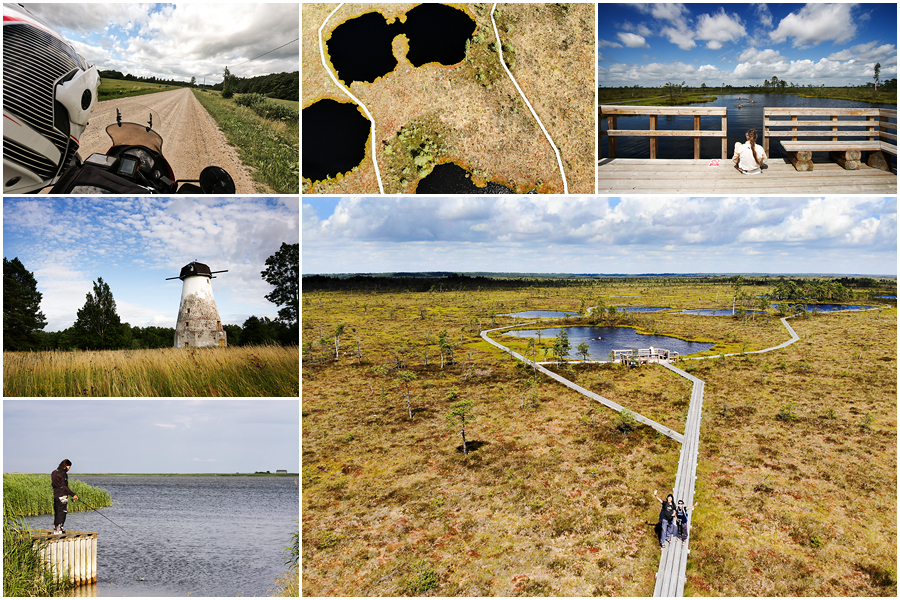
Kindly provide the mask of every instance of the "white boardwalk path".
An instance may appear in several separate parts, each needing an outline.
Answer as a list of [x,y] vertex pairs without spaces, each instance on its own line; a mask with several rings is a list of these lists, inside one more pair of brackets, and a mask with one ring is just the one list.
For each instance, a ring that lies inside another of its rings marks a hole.
[[323,66],[337,87],[343,91],[347,96],[362,108],[371,123],[370,133],[372,160],[379,188],[379,193],[384,195],[384,190],[376,156],[376,149],[377,145],[376,140],[375,120],[365,105],[350,92],[348,88],[344,87],[333,73],[329,67],[325,57],[322,35],[323,30],[329,20],[345,3],[340,3],[328,16],[323,22],[318,31],[320,55]]
[[567,182],[559,150],[552,139],[519,85],[506,65],[503,57],[502,44],[494,17],[494,13],[497,3],[494,2],[490,15],[494,31],[497,41],[500,62],[535,119],[554,151],[556,156],[563,184],[563,193],[568,194]]
[[[704,382],[680,369],[664,362],[659,362],[662,366],[693,382],[692,394],[683,435],[634,412],[634,419],[649,426],[683,444],[673,493],[676,500],[683,500],[686,506],[692,506],[694,499],[704,387]],[[689,544],[681,544],[674,538],[662,552],[653,597],[682,597],[684,592]],[[489,337],[488,333],[519,327],[539,321],[533,321],[482,331],[480,336],[489,343],[566,386],[620,413],[625,408],[620,405],[572,382],[515,352]],[[799,340],[799,336],[787,322],[788,317],[782,317],[781,321],[791,335],[791,339],[779,345],[745,354],[763,353],[781,349]],[[722,356],[718,355],[685,360],[698,360]],[[739,356],[743,354],[737,353],[724,356]]]

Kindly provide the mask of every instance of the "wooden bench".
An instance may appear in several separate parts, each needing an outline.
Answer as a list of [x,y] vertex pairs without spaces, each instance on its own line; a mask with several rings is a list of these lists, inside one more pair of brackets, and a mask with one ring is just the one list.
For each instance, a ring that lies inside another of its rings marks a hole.
[[[812,152],[828,151],[832,159],[846,169],[852,170],[859,169],[862,152],[870,152],[868,163],[870,167],[891,171],[883,152],[897,155],[896,132],[897,124],[888,121],[891,117],[896,121],[897,111],[877,108],[799,108],[773,107],[764,109],[764,149],[769,155],[769,138],[791,138],[779,140],[788,158],[797,171],[813,171]],[[853,140],[845,138],[863,138]]]

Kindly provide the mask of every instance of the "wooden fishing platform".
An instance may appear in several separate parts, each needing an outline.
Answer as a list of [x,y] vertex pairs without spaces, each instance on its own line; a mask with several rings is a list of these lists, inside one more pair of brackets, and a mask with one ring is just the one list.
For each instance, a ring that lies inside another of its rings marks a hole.
[[33,547],[41,559],[51,570],[56,578],[67,577],[76,587],[97,582],[97,532],[85,531],[69,531],[61,535],[53,535],[53,530],[40,530],[31,533]]
[[712,159],[606,159],[599,160],[597,171],[598,193],[682,194],[869,194],[880,195],[897,193],[897,174],[862,165],[856,170],[846,170],[838,164],[827,159],[813,159],[814,170],[799,173],[787,159],[769,159],[767,168],[759,175],[745,175],[735,169],[731,160],[720,160],[718,168],[709,166]]

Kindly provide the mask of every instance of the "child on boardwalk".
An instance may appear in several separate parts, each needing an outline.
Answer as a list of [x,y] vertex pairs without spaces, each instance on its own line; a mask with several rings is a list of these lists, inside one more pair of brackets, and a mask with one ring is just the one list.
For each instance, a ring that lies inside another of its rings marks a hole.
[[683,500],[679,500],[676,509],[676,514],[677,532],[676,537],[682,540],[682,544],[685,545],[687,540],[689,525],[689,511],[692,511],[700,503],[696,503],[689,508],[685,507]]

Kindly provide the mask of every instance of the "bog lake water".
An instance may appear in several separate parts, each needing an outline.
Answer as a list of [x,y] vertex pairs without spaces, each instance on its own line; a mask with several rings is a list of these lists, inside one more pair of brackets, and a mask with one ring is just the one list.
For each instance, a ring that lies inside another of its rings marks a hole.
[[[86,590],[88,595],[113,596],[269,596],[277,578],[286,571],[283,547],[291,544],[291,532],[297,530],[299,515],[299,491],[296,477],[110,476],[80,476],[71,473],[70,480],[80,480],[109,491],[114,506],[99,509],[103,516],[94,511],[68,513],[65,529],[98,532],[98,575],[94,590]],[[43,515],[27,519],[34,529],[53,529],[53,515]],[[109,519],[126,530],[119,529]]]
[[[727,140],[728,158],[732,158],[734,142],[744,142],[746,132],[751,128],[756,129],[759,137],[758,143],[762,146],[763,128],[763,110],[767,107],[831,108],[879,108],[896,109],[897,105],[881,104],[872,104],[828,98],[810,98],[789,94],[730,94],[718,95],[711,89],[709,95],[716,95],[716,101],[692,104],[688,107],[727,107]],[[693,159],[693,137],[659,137],[658,142],[658,157],[666,159]],[[617,142],[618,158],[650,158],[649,137],[618,137]],[[658,129],[694,130],[693,116],[659,116]],[[649,130],[649,115],[617,117],[616,129]],[[700,158],[721,158],[721,138],[701,138],[700,149]],[[720,117],[701,117],[701,130],[721,130]],[[769,151],[771,158],[784,158],[780,144],[771,143]],[[601,136],[601,156],[608,157],[608,137]],[[601,129],[608,130],[608,119],[601,119]],[[628,103],[616,103],[623,106]]]
[[[582,359],[576,352],[577,346],[586,341],[590,350],[589,360],[607,361],[611,350],[629,349],[655,347],[676,351],[683,355],[709,350],[714,344],[687,341],[668,336],[638,333],[636,329],[629,327],[572,326],[564,328],[568,334],[571,350],[567,357],[574,359]],[[562,328],[548,328],[546,329],[527,329],[508,331],[503,334],[521,338],[535,338],[539,335],[545,341],[556,338]]]

